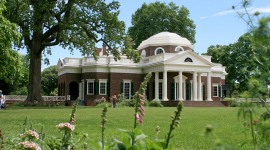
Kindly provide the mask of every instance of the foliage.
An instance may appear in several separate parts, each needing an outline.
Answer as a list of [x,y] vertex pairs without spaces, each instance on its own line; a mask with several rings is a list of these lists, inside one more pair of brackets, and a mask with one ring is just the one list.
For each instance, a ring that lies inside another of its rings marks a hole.
[[270,71],[270,58],[268,57],[270,53],[270,48],[269,44],[270,38],[270,16],[261,16],[260,12],[256,11],[256,12],[249,13],[248,8],[251,4],[251,0],[243,0],[241,6],[240,4],[240,9],[245,11],[239,11],[237,10],[238,8],[234,6],[232,7],[243,21],[247,24],[250,29],[250,34],[251,34],[250,38],[252,46],[252,54],[259,71],[259,75],[258,78],[267,84],[269,84],[270,83],[269,79]]
[[162,105],[160,100],[153,100],[149,102],[149,107],[163,107],[163,105]]
[[132,16],[132,26],[128,29],[128,33],[129,35],[132,39],[134,43],[133,48],[137,48],[142,41],[157,33],[164,31],[174,32],[185,38],[189,39],[192,43],[195,43],[195,25],[191,19],[189,17],[189,11],[186,7],[182,6],[180,9],[175,3],[171,2],[169,4],[163,3],[156,1],[158,2],[153,2],[148,5],[145,3],[138,9],[136,11]]
[[57,95],[57,91],[56,94],[55,91],[58,87],[57,85],[58,81],[58,77],[56,69],[56,66],[51,66],[49,67],[44,69],[41,74],[41,80],[42,94],[48,96],[55,96],[55,94]]
[[232,85],[232,90],[235,91],[239,91],[240,93],[247,89],[247,83],[250,78],[255,77],[258,75],[259,71],[255,61],[256,61],[255,57],[253,55],[253,51],[249,33],[247,33],[240,37],[237,42],[227,45],[222,45],[210,46],[205,54],[213,56],[212,57],[212,62],[216,63],[220,63],[224,66],[226,66],[226,72],[227,70],[228,74],[226,77],[226,83]]
[[16,51],[12,49],[13,44],[19,40],[21,36],[19,32],[18,33],[16,24],[12,23],[3,15],[3,11],[7,10],[6,9],[5,4],[6,4],[6,0],[1,0],[0,3],[0,48],[1,52],[0,57],[0,77],[0,81],[1,87],[4,93],[8,93],[10,92],[9,88],[12,86],[5,86],[6,84],[11,85],[15,84],[22,75],[22,66],[20,59],[20,55]]
[[92,1],[84,0],[76,1],[72,0],[60,1],[51,1],[41,0],[37,1],[27,0],[9,0],[6,6],[7,8],[4,14],[12,23],[16,23],[18,26],[23,38],[21,39],[20,43],[16,44],[19,48],[26,47],[30,59],[29,76],[29,83],[27,100],[31,102],[42,102],[41,91],[41,63],[42,59],[49,64],[46,54],[51,54],[51,46],[59,45],[70,50],[72,52],[74,50],[78,50],[84,55],[92,55],[97,57],[95,43],[102,42],[108,46],[108,52],[114,55],[117,60],[120,53],[118,50],[123,41],[123,36],[125,29],[124,22],[118,20],[119,10],[120,5],[116,0],[108,3],[104,0]]

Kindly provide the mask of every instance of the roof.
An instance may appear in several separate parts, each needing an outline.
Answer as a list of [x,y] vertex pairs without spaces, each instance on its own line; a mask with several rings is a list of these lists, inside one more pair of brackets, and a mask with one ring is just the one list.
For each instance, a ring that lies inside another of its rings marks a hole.
[[189,40],[175,33],[167,32],[162,32],[157,34],[156,34],[145,40],[139,45],[137,49],[140,50],[150,46],[156,46],[169,45],[184,46],[191,47],[189,48],[193,49],[193,46]]

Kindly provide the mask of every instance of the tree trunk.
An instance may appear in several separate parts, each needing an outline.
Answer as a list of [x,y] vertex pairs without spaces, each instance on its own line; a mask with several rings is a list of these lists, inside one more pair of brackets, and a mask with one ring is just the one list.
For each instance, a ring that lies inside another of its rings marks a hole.
[[43,103],[43,99],[41,95],[41,56],[42,56],[40,52],[37,51],[40,49],[36,47],[38,46],[33,46],[30,51],[30,60],[29,77],[28,94],[26,101],[26,102],[35,103]]

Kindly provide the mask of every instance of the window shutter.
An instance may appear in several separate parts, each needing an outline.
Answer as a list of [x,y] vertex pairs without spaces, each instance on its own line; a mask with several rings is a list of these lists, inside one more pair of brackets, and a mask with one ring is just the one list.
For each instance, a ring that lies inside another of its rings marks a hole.
[[203,94],[203,100],[206,100],[206,87],[207,86],[203,85],[203,91],[202,96]]
[[131,94],[133,97],[134,93],[134,84],[135,83],[131,82]]
[[100,82],[96,81],[94,83],[95,88],[94,86],[94,93],[95,95],[99,95],[99,83]]
[[219,92],[218,95],[219,93],[218,97],[221,97],[221,91],[222,93],[221,89],[221,85],[217,87],[219,88],[218,89]]
[[108,79],[107,84],[107,94],[109,98],[110,96],[110,81]]
[[170,90],[171,96],[171,100],[175,100],[175,83],[173,81],[170,85],[172,86],[170,86],[171,88],[170,87],[171,92]]
[[84,83],[84,96],[87,95],[87,89],[88,91],[87,84],[87,80],[85,80]]
[[120,85],[120,89],[122,95],[123,93],[123,80]]

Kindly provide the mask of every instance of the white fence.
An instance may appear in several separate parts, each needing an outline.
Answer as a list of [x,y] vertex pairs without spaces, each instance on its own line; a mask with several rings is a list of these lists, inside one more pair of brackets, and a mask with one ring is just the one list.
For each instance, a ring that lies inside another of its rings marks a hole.
[[232,98],[238,102],[247,102],[245,101],[252,102],[263,102],[270,103],[270,98],[268,98],[264,100],[263,101],[258,98]]
[[[46,101],[50,102],[48,101],[55,102],[62,102],[66,100],[66,97],[64,96],[42,96],[42,97],[46,103]],[[10,101],[22,101],[26,100],[27,96],[25,95],[5,95],[5,98],[7,102]]]

